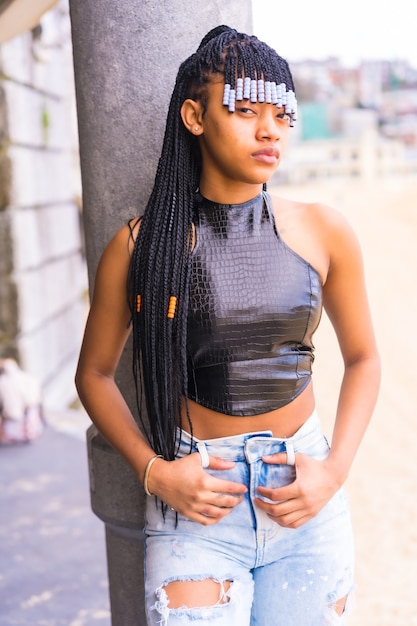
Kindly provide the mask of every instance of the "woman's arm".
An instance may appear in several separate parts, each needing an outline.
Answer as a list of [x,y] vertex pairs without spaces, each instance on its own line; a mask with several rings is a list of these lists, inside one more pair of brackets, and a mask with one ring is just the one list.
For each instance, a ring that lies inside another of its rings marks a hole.
[[[356,237],[343,216],[327,207],[317,205],[314,217],[320,234],[321,246],[328,258],[327,278],[323,287],[324,307],[335,330],[344,362],[344,374],[340,391],[330,454],[325,461],[317,461],[302,454],[296,454],[296,480],[290,485],[277,489],[259,489],[260,494],[275,501],[286,500],[280,504],[269,505],[259,500],[257,505],[283,526],[298,527],[316,515],[345,481],[358,448],[368,425],[376,402],[380,379],[380,363],[374,335],[366,290],[361,251]],[[264,459],[270,463],[286,463],[286,454],[278,454]]]
[[324,306],[336,333],[344,363],[344,375],[340,391],[332,442],[328,463],[340,484],[347,478],[353,460],[367,427],[376,403],[380,381],[380,362],[373,329],[366,290],[362,257],[358,242],[349,225],[339,216],[334,227],[330,231],[331,242],[329,246],[331,251],[329,271],[324,290]]
[[154,453],[144,438],[115,382],[114,376],[124,347],[130,332],[129,324],[130,312],[128,307],[126,286],[130,257],[129,244],[131,237],[129,227],[125,226],[117,233],[107,246],[100,260],[97,271],[93,297],[82,344],[75,380],[80,399],[91,419],[107,440],[123,455],[133,468],[138,476],[142,480],[147,463]]

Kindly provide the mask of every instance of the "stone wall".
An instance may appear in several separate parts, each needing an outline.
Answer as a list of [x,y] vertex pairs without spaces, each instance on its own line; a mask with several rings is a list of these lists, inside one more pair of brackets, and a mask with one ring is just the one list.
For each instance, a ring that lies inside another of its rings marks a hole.
[[76,398],[73,379],[86,313],[86,294],[87,282],[80,224],[80,188],[70,29],[67,2],[62,2],[43,16],[40,27],[0,46],[0,290],[0,356],[15,356],[25,370],[36,375],[42,383],[46,406],[64,408]]

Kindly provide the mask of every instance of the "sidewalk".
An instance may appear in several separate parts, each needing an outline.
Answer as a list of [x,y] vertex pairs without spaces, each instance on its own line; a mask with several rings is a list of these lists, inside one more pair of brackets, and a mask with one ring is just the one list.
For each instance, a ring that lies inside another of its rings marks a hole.
[[79,411],[70,411],[62,415],[48,419],[48,425],[41,437],[34,443],[0,447],[0,626],[110,626],[110,621],[104,529],[104,525],[92,512],[90,506],[85,430],[88,425],[87,418]]

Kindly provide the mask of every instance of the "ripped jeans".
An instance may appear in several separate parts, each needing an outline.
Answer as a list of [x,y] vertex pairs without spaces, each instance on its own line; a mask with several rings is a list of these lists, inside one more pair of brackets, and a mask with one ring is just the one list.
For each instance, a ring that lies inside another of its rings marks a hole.
[[[294,465],[270,465],[262,462],[261,456],[279,452],[287,452],[289,464],[297,451],[324,460],[330,451],[327,441],[322,433],[318,417],[315,411],[295,435],[287,439],[275,439],[269,431],[208,440],[204,441],[208,454],[237,462],[231,470],[206,470],[216,476],[245,484],[249,488],[244,501],[216,525],[203,526],[179,515],[177,527],[174,510],[168,509],[164,521],[159,502],[153,497],[147,497],[145,533],[145,589],[148,626],[184,626],[188,624],[222,626],[333,626],[345,624],[349,599],[341,616],[336,613],[334,604],[351,593],[353,585],[353,542],[349,511],[344,490],[340,489],[318,515],[297,529],[283,528],[273,521],[253,503],[258,485],[282,486],[295,480]],[[219,583],[219,601],[212,606],[170,608],[164,587],[174,581],[196,581],[208,579]],[[190,437],[184,431],[178,457],[190,452]],[[192,451],[197,451],[198,440],[194,440]]]

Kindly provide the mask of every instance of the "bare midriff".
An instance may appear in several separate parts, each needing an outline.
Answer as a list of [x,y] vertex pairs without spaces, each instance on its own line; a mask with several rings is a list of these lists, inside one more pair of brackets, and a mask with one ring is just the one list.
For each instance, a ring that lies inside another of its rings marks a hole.
[[[290,403],[278,409],[258,415],[241,417],[232,416],[217,412],[196,403],[189,399],[188,404],[193,430],[193,436],[199,439],[211,439],[236,435],[251,432],[255,432],[267,430],[271,431],[274,437],[284,438],[292,436],[304,423],[313,412],[315,405],[312,382],[306,389]],[[182,408],[183,420],[182,428],[186,431],[191,432],[187,420],[184,399]]]

